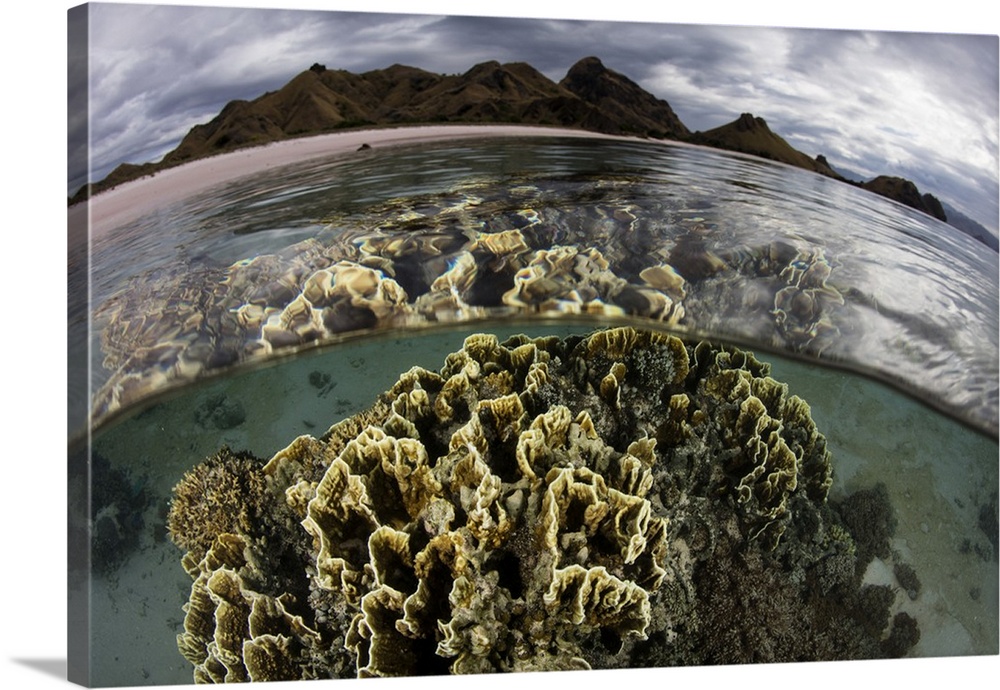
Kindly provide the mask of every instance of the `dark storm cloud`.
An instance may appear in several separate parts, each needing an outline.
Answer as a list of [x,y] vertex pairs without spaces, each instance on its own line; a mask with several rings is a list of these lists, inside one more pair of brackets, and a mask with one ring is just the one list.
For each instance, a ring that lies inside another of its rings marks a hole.
[[[695,130],[721,126],[746,111],[765,118],[772,130],[809,155],[824,154],[830,162],[868,177],[884,173],[907,177],[995,229],[997,210],[997,37],[971,36],[550,19],[157,6],[94,5],[90,59],[94,178],[101,177],[121,161],[141,162],[159,159],[195,124],[209,120],[231,99],[250,99],[277,88],[314,62],[356,73],[402,63],[441,73],[460,73],[485,60],[528,62],[557,82],[577,59],[593,54],[670,104],[686,125]],[[85,173],[77,169],[73,179],[80,182]]]

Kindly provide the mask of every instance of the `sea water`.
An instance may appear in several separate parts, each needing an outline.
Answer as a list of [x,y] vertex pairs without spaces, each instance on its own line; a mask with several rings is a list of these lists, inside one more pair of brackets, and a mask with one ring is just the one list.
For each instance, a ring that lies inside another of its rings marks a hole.
[[[92,244],[91,299],[97,315],[91,334],[92,397],[104,395],[138,364],[109,357],[107,312],[131,320],[142,307],[130,294],[180,308],[160,314],[163,323],[195,304],[211,312],[207,297],[232,268],[266,255],[293,262],[311,246],[350,246],[406,236],[446,237],[440,271],[449,270],[448,254],[482,233],[522,230],[536,242],[603,250],[620,279],[639,286],[641,268],[673,258],[687,281],[684,317],[671,323],[634,321],[692,338],[709,336],[752,348],[772,366],[772,375],[809,403],[818,428],[827,438],[834,468],[833,500],[883,482],[898,518],[890,558],[873,561],[865,581],[894,585],[893,560],[913,565],[923,584],[917,599],[897,595],[896,607],[917,619],[922,635],[911,656],[994,654],[998,651],[996,521],[997,499],[997,255],[942,223],[846,185],[778,164],[691,147],[652,143],[521,139],[414,146],[315,161],[224,184],[109,233]],[[224,356],[189,380],[173,359],[156,365],[177,375],[144,399],[106,412],[92,436],[91,481],[114,476],[118,503],[89,516],[94,536],[88,577],[70,578],[90,602],[90,676],[94,685],[136,685],[192,682],[191,668],[176,649],[191,581],[180,565],[181,552],[166,536],[165,518],[171,490],[185,472],[224,445],[268,458],[301,434],[320,436],[332,423],[365,409],[405,371],[415,365],[437,370],[469,333],[560,335],[583,332],[630,317],[618,304],[590,315],[561,304],[554,310],[512,314],[499,299],[483,298],[485,311],[468,313],[474,322],[445,324],[425,316],[337,344],[310,343],[261,358]],[[823,313],[778,324],[775,292],[790,286],[831,296]],[[432,282],[415,278],[405,256],[393,256],[391,269],[413,293]],[[795,281],[795,261],[823,268],[823,280],[812,285]],[[214,346],[245,353],[251,334],[243,342],[211,340]],[[134,534],[108,542],[109,525]],[[143,319],[141,337],[159,330]],[[484,269],[477,280],[500,280]],[[477,295],[504,293],[504,285]]]

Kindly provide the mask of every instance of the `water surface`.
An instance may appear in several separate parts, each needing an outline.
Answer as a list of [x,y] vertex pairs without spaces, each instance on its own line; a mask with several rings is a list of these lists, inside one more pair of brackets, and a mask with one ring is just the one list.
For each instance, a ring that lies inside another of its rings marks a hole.
[[[996,434],[998,405],[998,255],[947,224],[849,185],[780,164],[707,149],[669,144],[543,138],[437,144],[368,151],[271,171],[224,184],[102,236],[93,245],[92,299],[96,310],[93,334],[95,415],[100,418],[161,388],[236,363],[367,328],[395,328],[518,313],[586,313],[647,318],[689,334],[707,334],[857,369],[912,391],[978,428]],[[364,300],[339,294],[309,312],[320,326],[305,328],[294,320],[309,278],[344,263],[365,268],[380,284]]]

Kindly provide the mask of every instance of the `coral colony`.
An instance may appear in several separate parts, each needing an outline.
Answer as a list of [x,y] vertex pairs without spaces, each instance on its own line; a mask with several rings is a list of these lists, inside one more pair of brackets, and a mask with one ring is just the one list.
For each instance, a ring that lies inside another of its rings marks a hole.
[[334,424],[322,437],[300,436],[268,461],[223,449],[187,474],[175,488],[167,525],[193,583],[179,646],[199,682],[387,676],[902,656],[919,638],[914,620],[902,612],[890,621],[891,588],[861,584],[861,574],[892,528],[884,491],[853,498],[873,519],[851,526],[826,497],[832,482],[830,456],[805,403],[769,376],[769,366],[745,351],[624,327],[561,339],[472,335],[438,372],[412,367],[369,410]]
[[721,304],[738,308],[744,325],[757,322],[761,338],[792,350],[821,352],[837,339],[845,298],[830,279],[834,267],[821,250],[775,241],[761,248],[709,249],[701,222],[686,224],[684,232],[660,248],[656,232],[632,232],[638,217],[614,199],[563,208],[545,208],[545,191],[526,184],[489,192],[473,185],[447,194],[416,197],[366,209],[363,219],[348,216],[329,219],[336,238],[309,238],[274,253],[245,258],[228,266],[181,267],[142,273],[97,309],[95,319],[106,324],[101,339],[109,378],[95,396],[95,416],[102,417],[124,409],[167,386],[193,381],[206,372],[339,337],[341,333],[463,321],[516,314],[574,314],[643,317],[667,326],[683,325],[711,333]]

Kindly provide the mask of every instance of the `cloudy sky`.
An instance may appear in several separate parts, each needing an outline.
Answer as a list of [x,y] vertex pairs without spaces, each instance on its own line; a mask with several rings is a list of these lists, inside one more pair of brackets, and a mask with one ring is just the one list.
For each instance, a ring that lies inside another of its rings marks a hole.
[[[497,16],[495,9],[474,5],[437,14],[398,14],[400,2],[314,3],[268,2],[279,10],[165,5],[92,4],[90,40],[92,179],[100,179],[122,160],[137,163],[160,159],[195,124],[210,120],[230,99],[249,99],[279,87],[315,62],[354,73],[404,63],[440,73],[461,73],[483,60],[527,61],[557,82],[576,60],[591,54],[667,101],[691,130],[706,130],[732,121],[743,111],[765,118],[772,130],[809,155],[824,154],[834,167],[868,178],[884,173],[906,177],[996,232],[998,208],[998,38],[994,35],[912,33],[874,16],[866,26],[864,15],[834,25],[849,29],[799,29],[666,23],[663,17],[611,21],[548,3],[514,16]],[[70,192],[83,183],[85,172],[78,164],[70,170]],[[288,7],[326,7],[356,10],[359,5],[377,12],[328,12]]]

